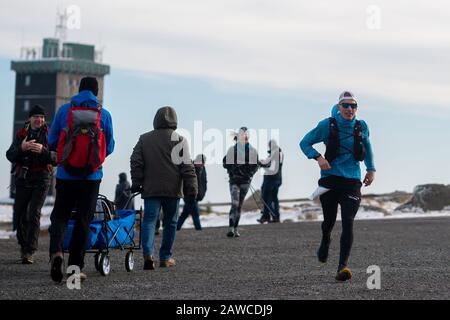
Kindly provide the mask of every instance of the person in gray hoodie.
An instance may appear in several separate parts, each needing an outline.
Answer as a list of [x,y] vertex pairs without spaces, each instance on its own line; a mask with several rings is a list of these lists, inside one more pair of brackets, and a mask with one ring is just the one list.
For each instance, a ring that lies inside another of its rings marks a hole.
[[130,160],[132,187],[131,192],[140,192],[144,202],[144,216],[142,226],[142,240],[144,259],[144,270],[154,270],[154,250],[155,226],[161,207],[163,211],[163,232],[161,245],[159,253],[160,267],[171,267],[175,265],[175,261],[172,257],[172,249],[175,239],[180,198],[195,199],[198,191],[197,180],[194,166],[191,161],[187,141],[175,131],[177,127],[177,115],[173,107],[163,107],[158,110],[153,121],[154,130],[141,135],[133,151]]

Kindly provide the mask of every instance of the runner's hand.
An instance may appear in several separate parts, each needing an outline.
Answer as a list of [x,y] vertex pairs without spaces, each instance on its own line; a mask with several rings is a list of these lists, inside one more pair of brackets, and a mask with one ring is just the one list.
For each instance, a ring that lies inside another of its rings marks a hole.
[[366,186],[370,186],[374,180],[375,176],[374,178],[375,173],[372,171],[368,171],[370,172],[367,172],[363,181],[364,185]]
[[328,161],[324,158],[322,157],[324,156],[321,156],[317,158],[317,161],[319,165],[322,170],[330,170],[331,168],[331,167]]

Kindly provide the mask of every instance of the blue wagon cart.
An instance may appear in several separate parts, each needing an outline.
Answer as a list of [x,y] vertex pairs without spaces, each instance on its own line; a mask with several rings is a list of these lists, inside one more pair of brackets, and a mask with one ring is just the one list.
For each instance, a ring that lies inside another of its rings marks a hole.
[[[111,250],[116,250],[126,251],[125,260],[125,267],[126,271],[131,272],[134,268],[134,251],[141,250],[141,225],[143,213],[142,208],[139,210],[117,210],[112,202],[108,200],[104,195],[98,195],[97,206],[93,221],[89,224],[90,233],[86,249],[86,253],[93,253],[95,267],[103,276],[107,276],[110,272],[111,266],[109,254]],[[64,241],[64,252],[68,252],[72,236],[75,220],[69,220]],[[129,200],[130,201],[140,193],[134,193]],[[138,233],[138,238],[136,239],[136,233]]]

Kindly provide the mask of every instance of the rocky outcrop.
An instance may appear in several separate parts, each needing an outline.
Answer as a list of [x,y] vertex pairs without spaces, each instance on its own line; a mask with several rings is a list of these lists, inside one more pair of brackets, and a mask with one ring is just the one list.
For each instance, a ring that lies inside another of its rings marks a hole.
[[394,191],[394,192],[386,194],[384,194],[376,196],[376,199],[381,202],[388,202],[388,201],[400,203],[404,203],[410,200],[412,196],[412,194],[407,192],[401,191]]
[[412,195],[411,199],[404,204],[396,208],[395,210],[404,211],[413,210],[419,208],[426,212],[427,211],[441,210],[450,205],[450,187],[445,185],[439,184],[428,184],[424,185],[419,185],[415,187]]
[[361,204],[360,209],[362,209],[366,211],[379,212],[383,213],[386,216],[391,214],[385,209],[381,207],[372,205],[367,205]]

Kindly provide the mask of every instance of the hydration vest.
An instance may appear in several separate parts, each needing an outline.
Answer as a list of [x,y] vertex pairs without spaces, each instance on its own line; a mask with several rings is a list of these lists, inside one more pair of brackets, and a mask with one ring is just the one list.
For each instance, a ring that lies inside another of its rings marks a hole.
[[[340,141],[339,132],[336,119],[333,117],[329,117],[329,138],[327,146],[326,145],[325,159],[330,163],[340,155]],[[352,153],[356,161],[363,161],[365,158],[366,151],[363,144],[362,133],[362,128],[360,120],[356,120],[353,132],[354,144]]]
[[106,140],[105,135],[100,123],[101,115],[101,104],[94,108],[86,106],[88,105],[76,106],[73,101],[68,113],[67,127],[62,130],[59,137],[57,149],[57,158],[58,164],[63,166],[68,173],[75,176],[84,177],[88,176],[97,171],[102,165],[106,157]]

